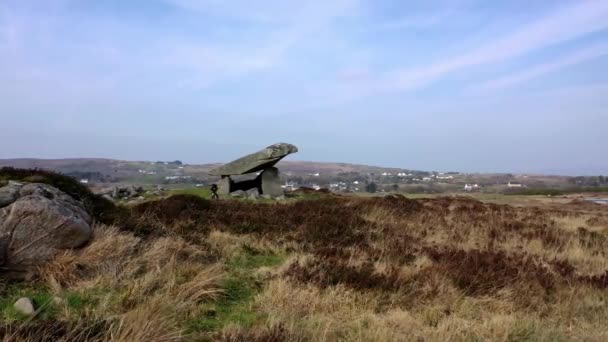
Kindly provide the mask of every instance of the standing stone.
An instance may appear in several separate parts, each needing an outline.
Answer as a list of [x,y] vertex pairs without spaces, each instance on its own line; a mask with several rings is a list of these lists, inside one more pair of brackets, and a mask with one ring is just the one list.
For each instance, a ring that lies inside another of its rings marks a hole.
[[31,299],[27,297],[23,297],[19,299],[14,303],[14,309],[18,312],[27,315],[31,315],[35,313],[35,311],[33,303]]
[[225,195],[230,193],[231,182],[231,178],[229,177],[222,177],[222,179],[217,183],[218,189],[217,193],[219,194],[223,194]]
[[247,191],[247,195],[248,199],[252,200],[256,200],[260,198],[260,196],[259,192],[257,188],[254,188]]
[[281,186],[281,181],[280,181],[278,169],[274,167],[266,168],[262,173],[262,193],[266,195],[270,195],[272,197],[278,197],[283,195],[283,190]]

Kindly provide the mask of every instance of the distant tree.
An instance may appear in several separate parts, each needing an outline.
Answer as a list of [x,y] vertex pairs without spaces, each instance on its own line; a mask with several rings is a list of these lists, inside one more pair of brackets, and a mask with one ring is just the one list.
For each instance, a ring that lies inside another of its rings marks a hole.
[[399,191],[399,185],[397,184],[393,184],[392,187],[392,191],[396,192]]
[[183,165],[182,161],[178,160],[176,160],[172,162],[169,162],[169,164],[174,165]]
[[371,182],[366,185],[366,191],[370,193],[375,193],[377,190],[377,186],[375,182]]

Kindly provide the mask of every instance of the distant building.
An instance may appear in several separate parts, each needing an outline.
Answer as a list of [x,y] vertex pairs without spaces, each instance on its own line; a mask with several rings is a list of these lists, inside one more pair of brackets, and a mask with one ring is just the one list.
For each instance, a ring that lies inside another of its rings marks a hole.
[[89,182],[89,180],[87,179],[82,179],[81,178],[80,183],[84,184],[88,184]]
[[510,188],[518,188],[523,187],[523,184],[516,182],[508,182],[507,186]]
[[280,186],[284,189],[288,191],[293,191],[298,189],[299,187],[300,186],[296,183],[292,181],[289,181],[284,184],[285,185]]
[[473,191],[479,189],[479,185],[477,184],[465,184],[464,189],[466,191]]

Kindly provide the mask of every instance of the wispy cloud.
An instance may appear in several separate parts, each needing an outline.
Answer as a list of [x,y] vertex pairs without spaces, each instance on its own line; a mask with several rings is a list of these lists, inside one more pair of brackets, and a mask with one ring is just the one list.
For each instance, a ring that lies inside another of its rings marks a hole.
[[360,0],[336,0],[332,1],[314,0],[295,4],[282,1],[265,1],[253,5],[248,1],[225,2],[210,0],[164,0],[184,10],[234,17],[241,20],[258,22],[259,25],[269,24],[265,33],[252,38],[248,41],[223,42],[222,44],[212,44],[194,41],[176,43],[169,47],[169,59],[171,64],[189,67],[194,71],[183,84],[207,85],[225,78],[232,78],[273,68],[284,63],[289,52],[307,39],[314,39],[315,35],[327,35],[336,19],[350,15],[356,8]]
[[422,29],[426,29],[439,26],[447,21],[452,16],[456,15],[456,11],[440,11],[442,12],[430,13],[425,13],[417,15],[409,15],[396,20],[385,21],[373,26],[373,30],[386,31],[410,29],[418,30]]
[[390,89],[396,89],[405,90],[420,87],[436,81],[453,72],[473,66],[499,62],[518,57],[535,50],[564,42],[598,31],[608,28],[608,1],[580,1],[573,5],[563,7],[545,17],[524,26],[495,40],[463,54],[445,58],[445,61],[419,67],[414,69],[398,70],[392,70],[386,78],[384,86]]
[[553,61],[529,68],[519,72],[500,78],[486,82],[474,87],[474,89],[481,90],[490,90],[507,87],[533,79],[542,75],[546,74],[574,65],[590,60],[598,58],[603,56],[608,55],[608,44],[598,44],[580,50],[562,57]]

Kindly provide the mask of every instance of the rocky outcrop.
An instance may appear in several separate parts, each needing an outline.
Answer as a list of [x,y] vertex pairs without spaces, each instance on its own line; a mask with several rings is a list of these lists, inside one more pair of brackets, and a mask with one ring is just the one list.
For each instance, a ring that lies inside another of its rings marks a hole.
[[85,209],[82,203],[56,188],[46,184],[37,183],[23,184],[12,182],[8,185],[0,189],[2,201],[0,207],[0,266],[4,269],[23,269],[33,265],[37,265],[49,260],[57,253],[63,250],[82,246],[91,238],[92,232],[91,224],[92,219]]
[[10,181],[8,185],[4,187],[0,188],[0,208],[8,205],[14,202],[19,196],[19,192],[23,184],[14,181]]
[[123,186],[107,188],[95,194],[100,195],[108,199],[115,200],[128,199],[137,198],[143,195],[145,191],[142,186],[128,185],[130,186]]

